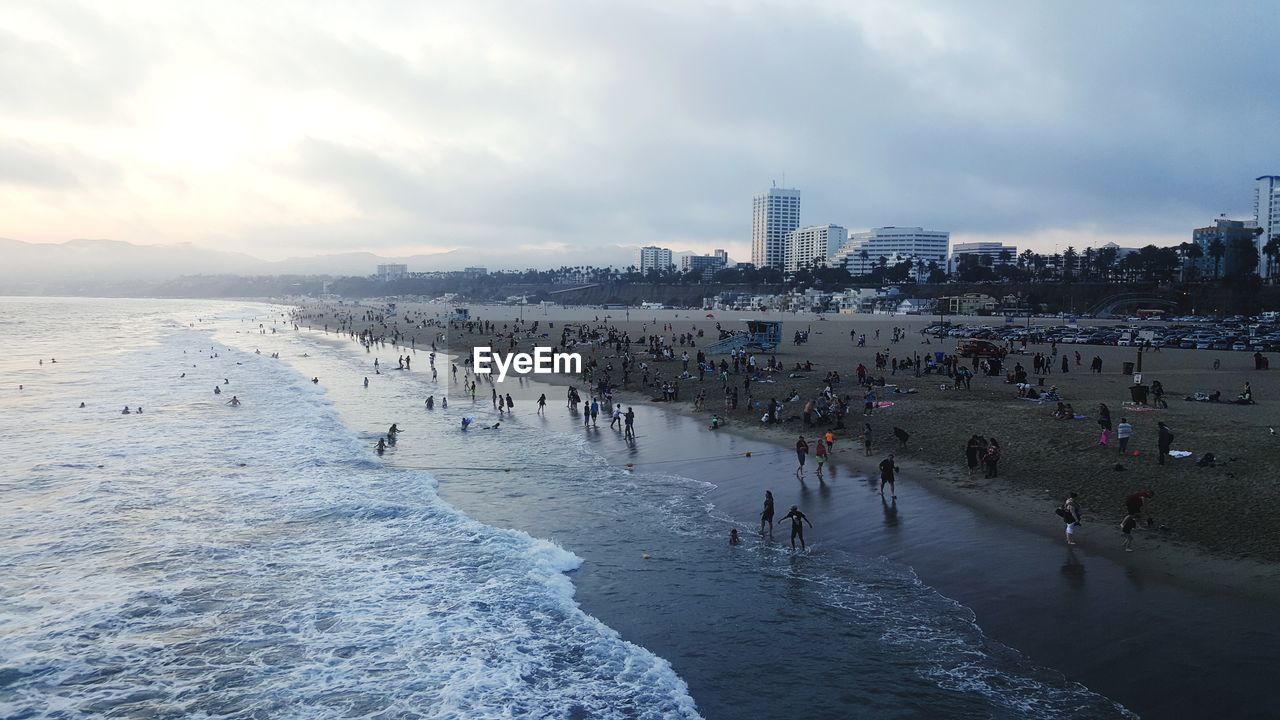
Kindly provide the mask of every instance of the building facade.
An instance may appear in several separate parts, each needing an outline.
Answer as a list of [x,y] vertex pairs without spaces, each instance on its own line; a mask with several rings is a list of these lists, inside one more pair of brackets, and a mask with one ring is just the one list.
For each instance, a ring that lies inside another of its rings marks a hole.
[[[1195,263],[1204,277],[1219,277],[1238,274],[1246,261],[1240,257],[1239,245],[1245,242],[1256,244],[1261,236],[1257,227],[1251,222],[1221,218],[1216,218],[1213,225],[1193,230],[1193,242],[1200,247],[1203,254]],[[1211,255],[1211,246],[1215,240],[1221,241],[1224,251],[1223,256],[1216,261]],[[1263,269],[1250,262],[1251,270],[1261,273]],[[1261,252],[1259,247],[1260,264],[1265,266]]]
[[683,272],[696,272],[701,274],[704,279],[709,279],[718,271],[726,267],[728,263],[727,252],[721,249],[716,249],[712,255],[702,255],[682,256],[681,261],[681,268]]
[[949,246],[949,232],[928,230],[917,227],[882,227],[863,232],[850,233],[848,243],[835,254],[830,264],[844,266],[853,276],[870,274],[878,266],[880,257],[888,258],[888,265],[905,260],[937,263],[940,268],[945,267]]
[[966,243],[957,243],[952,247],[951,254],[955,266],[959,266],[959,257],[966,255],[972,255],[982,258],[989,258],[989,262],[981,263],[993,267],[1000,265],[1012,265],[1017,262],[1018,250],[1016,246],[1003,244],[998,242],[968,242]]
[[1254,208],[1254,220],[1256,225],[1262,232],[1255,240],[1260,259],[1259,276],[1267,278],[1269,269],[1263,249],[1269,239],[1280,234],[1280,176],[1268,175],[1256,178],[1255,183]]
[[792,273],[809,266],[825,267],[829,261],[848,241],[848,232],[844,227],[836,225],[822,225],[796,229],[787,234],[785,242],[783,270]]
[[666,271],[672,264],[672,253],[670,249],[653,246],[645,246],[639,250],[639,269],[642,274],[648,274],[649,270]]
[[772,267],[782,269],[785,263],[786,235],[800,226],[800,190],[773,187],[763,193],[756,194],[753,199],[752,262],[757,268]]
[[403,264],[379,264],[377,267],[377,277],[382,281],[389,281],[401,279],[408,275],[407,265]]

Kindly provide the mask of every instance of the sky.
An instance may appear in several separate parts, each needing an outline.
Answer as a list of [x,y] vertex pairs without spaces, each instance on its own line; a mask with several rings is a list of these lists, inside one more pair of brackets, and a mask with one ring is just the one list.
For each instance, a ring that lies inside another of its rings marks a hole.
[[953,241],[1000,240],[1045,252],[1115,242],[1125,246],[1180,243],[1216,216],[1251,217],[1253,177],[1280,173],[1280,90],[1274,58],[1280,3],[1130,2],[740,2],[592,0],[485,2],[78,2],[8,0],[0,5],[0,236],[37,243],[99,237],[145,244],[185,242],[269,259],[360,250],[393,256],[454,250],[514,266],[591,262],[607,247],[658,244],[680,250],[728,249],[735,259],[749,260],[751,196],[775,183],[801,189],[803,224],[922,226],[951,232]]

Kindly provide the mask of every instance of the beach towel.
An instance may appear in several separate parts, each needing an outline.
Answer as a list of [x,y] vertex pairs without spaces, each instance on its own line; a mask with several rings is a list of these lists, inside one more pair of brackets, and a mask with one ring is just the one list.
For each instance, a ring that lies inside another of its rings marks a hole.
[[891,401],[879,401],[874,404],[875,408],[881,409],[886,408],[892,407],[895,403]]
[[1171,450],[1167,453],[1170,457],[1179,458],[1188,457],[1192,455],[1192,452],[1188,451],[1176,450]]
[[1086,420],[1089,418],[1085,415],[1074,415],[1073,419],[1076,420]]

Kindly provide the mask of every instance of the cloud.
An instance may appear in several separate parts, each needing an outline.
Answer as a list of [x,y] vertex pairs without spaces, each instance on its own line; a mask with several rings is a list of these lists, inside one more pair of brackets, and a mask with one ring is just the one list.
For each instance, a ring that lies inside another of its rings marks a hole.
[[[1133,237],[1180,239],[1218,213],[1249,214],[1251,177],[1280,170],[1271,148],[1280,99],[1265,49],[1280,17],[1280,5],[1163,4],[1160,11],[1120,4],[895,3],[597,2],[569,0],[555,3],[224,3],[209,7],[129,2],[102,14],[86,3],[17,3],[0,10],[0,179],[21,198],[0,203],[0,235],[39,240],[104,235],[141,242],[185,241],[279,257],[319,250],[424,251],[475,249],[532,258],[541,252],[658,243],[689,249],[744,248],[750,234],[750,196],[776,179],[803,189],[803,221],[851,226],[916,225],[1040,246],[1067,235],[1080,245]],[[73,201],[49,188],[78,188]]]

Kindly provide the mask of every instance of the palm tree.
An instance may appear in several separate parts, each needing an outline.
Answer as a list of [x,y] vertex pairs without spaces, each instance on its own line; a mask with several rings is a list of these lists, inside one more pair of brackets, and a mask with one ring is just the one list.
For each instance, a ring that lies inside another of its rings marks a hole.
[[1273,276],[1278,260],[1280,260],[1280,234],[1273,234],[1263,247],[1263,253],[1267,259],[1267,275],[1269,279]]
[[1095,252],[1091,246],[1086,248],[1083,254],[1083,259],[1081,265],[1080,264],[1082,279],[1087,280],[1090,278],[1094,260]]
[[1208,244],[1207,254],[1214,259],[1214,280],[1218,280],[1220,264],[1222,259],[1226,252],[1226,247],[1220,238],[1215,238]]
[[1069,245],[1063,254],[1062,275],[1062,279],[1066,281],[1073,278],[1076,265],[1077,256],[1077,252],[1074,247]]
[[864,248],[859,251],[858,255],[861,262],[862,274],[869,274],[867,271],[868,266],[869,254],[867,250]]

